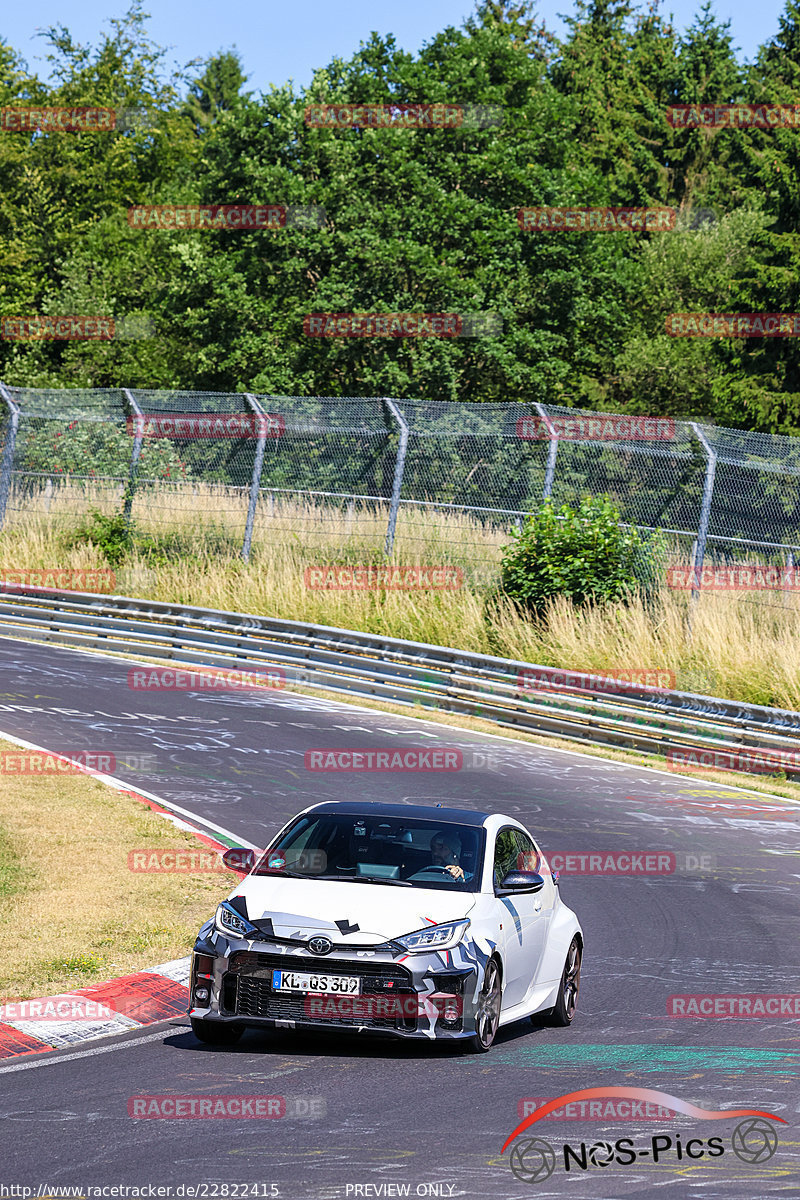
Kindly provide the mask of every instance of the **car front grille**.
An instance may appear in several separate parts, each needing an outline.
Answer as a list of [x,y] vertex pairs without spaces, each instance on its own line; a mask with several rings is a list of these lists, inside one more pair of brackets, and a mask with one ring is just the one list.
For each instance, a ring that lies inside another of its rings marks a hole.
[[359,1027],[416,1030],[416,1018],[408,1015],[396,1016],[367,1015],[351,1016],[338,1013],[333,1016],[313,1016],[306,1012],[306,995],[276,992],[272,987],[272,971],[276,969],[318,972],[329,975],[358,975],[362,982],[361,998],[382,998],[416,996],[409,972],[396,964],[365,964],[349,961],[322,959],[310,960],[293,956],[272,955],[246,951],[232,954],[228,971],[223,979],[221,998],[223,1012],[240,1017],[279,1020],[307,1021],[330,1027]]

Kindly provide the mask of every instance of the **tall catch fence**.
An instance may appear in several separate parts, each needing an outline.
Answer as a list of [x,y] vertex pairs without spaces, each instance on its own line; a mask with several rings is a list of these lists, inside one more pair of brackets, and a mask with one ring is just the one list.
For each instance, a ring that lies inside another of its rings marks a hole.
[[609,495],[619,506],[625,523],[669,535],[680,558],[695,565],[755,562],[791,567],[800,552],[800,439],[662,419],[632,417],[536,404],[428,402],[410,399],[311,397],[126,389],[48,390],[0,386],[3,413],[0,458],[0,527],[13,527],[34,513],[45,519],[73,525],[92,509],[123,512],[143,529],[199,531],[249,557],[253,545],[292,537],[323,552],[399,553],[422,562],[439,528],[464,562],[494,570],[509,530],[548,496],[558,505],[589,495]]

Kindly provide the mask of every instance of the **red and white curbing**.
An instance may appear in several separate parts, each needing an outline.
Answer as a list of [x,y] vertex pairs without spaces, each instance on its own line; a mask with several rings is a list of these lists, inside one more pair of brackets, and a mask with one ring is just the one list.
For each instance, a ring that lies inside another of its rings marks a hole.
[[73,1046],[96,1038],[117,1034],[185,1014],[188,1007],[188,980],[190,959],[186,957],[126,976],[53,997],[0,1004],[0,1059]]
[[[125,976],[57,996],[0,1003],[0,1059],[45,1052],[128,1031],[186,1014],[188,1008],[190,960],[188,956]],[[205,833],[151,796],[133,790],[121,780],[96,772],[88,772],[119,791],[142,803],[181,829],[191,833],[205,846],[219,853],[230,847]],[[2,732],[3,739],[27,748],[42,752],[42,748]],[[74,760],[66,759],[80,770],[84,769]]]

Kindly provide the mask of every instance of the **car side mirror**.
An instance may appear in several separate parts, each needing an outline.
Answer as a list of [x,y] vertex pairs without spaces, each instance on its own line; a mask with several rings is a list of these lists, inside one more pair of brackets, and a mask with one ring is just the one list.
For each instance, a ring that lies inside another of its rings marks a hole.
[[225,852],[222,857],[223,864],[229,869],[239,874],[244,875],[249,874],[255,864],[255,854],[252,849],[248,849],[236,847],[232,847]]
[[535,893],[541,890],[544,885],[544,878],[536,872],[528,872],[515,870],[508,873],[503,879],[498,890],[498,894]]

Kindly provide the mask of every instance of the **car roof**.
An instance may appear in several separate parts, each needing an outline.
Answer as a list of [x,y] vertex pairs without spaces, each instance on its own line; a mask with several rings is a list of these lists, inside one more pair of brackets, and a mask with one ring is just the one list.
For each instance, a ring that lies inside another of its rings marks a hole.
[[491,814],[481,811],[441,806],[388,803],[368,801],[327,801],[314,806],[309,811],[316,813],[340,813],[355,816],[384,816],[392,818],[413,818],[429,821],[433,824],[456,823],[477,828],[482,826]]

